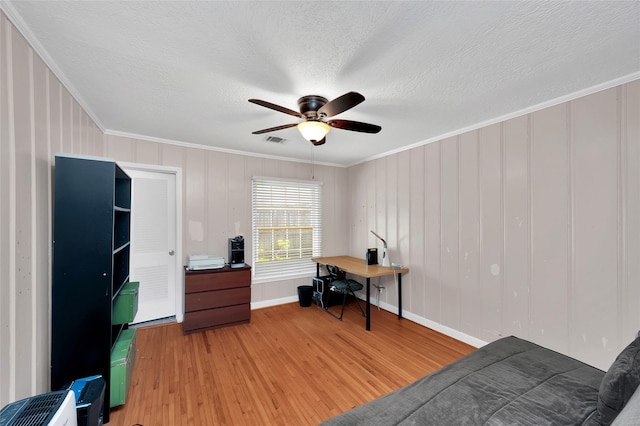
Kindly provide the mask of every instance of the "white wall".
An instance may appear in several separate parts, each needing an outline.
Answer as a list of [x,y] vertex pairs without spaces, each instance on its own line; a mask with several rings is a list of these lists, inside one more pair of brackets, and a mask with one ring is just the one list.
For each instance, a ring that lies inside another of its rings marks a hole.
[[[406,315],[420,321],[424,319],[481,340],[490,341],[501,335],[516,334],[604,368],[640,326],[640,83],[635,82],[512,120],[346,169],[315,165],[315,177],[324,182],[324,254],[331,255],[345,252],[363,258],[366,248],[377,243],[368,230],[374,229],[389,240],[392,260],[411,267],[403,282]],[[55,152],[105,156],[121,161],[182,167],[183,173],[183,252],[225,252],[226,238],[240,233],[250,236],[250,176],[257,175],[298,178],[310,178],[310,165],[237,155],[104,135],[5,17],[0,12],[0,406],[22,397],[49,390],[49,346],[52,165]],[[298,280],[253,286],[253,303],[295,297]],[[188,224],[202,223],[205,238],[193,238]],[[393,284],[389,282],[382,303],[396,304]]]
[[102,154],[102,134],[58,81],[4,15],[0,12],[0,406],[18,398],[47,390],[49,385],[49,340],[51,223],[52,157],[55,152],[63,151],[97,155]]
[[[183,253],[227,253],[227,238],[240,234],[247,238],[247,254],[251,249],[251,176],[256,175],[301,179],[315,179],[323,182],[324,255],[343,253],[347,234],[346,213],[347,169],[236,155],[193,148],[104,135],[42,61],[7,18],[0,11],[0,406],[21,398],[49,390],[50,292],[52,201],[54,155],[59,152],[108,157],[121,161],[181,167],[183,179]],[[253,285],[252,304],[258,306],[280,300],[296,300],[296,286],[310,283],[310,278]],[[203,235],[190,231],[190,226],[203,228]]]
[[[249,265],[252,251],[251,224],[251,179],[254,175],[307,180],[314,179],[323,183],[323,255],[334,255],[343,253],[346,245],[347,225],[345,221],[347,193],[347,170],[341,168],[231,154],[194,148],[146,141],[110,135],[105,135],[106,156],[122,162],[179,167],[183,170],[182,204],[184,264],[188,254],[206,253],[227,256],[228,238],[240,235],[245,236],[245,259]],[[269,301],[297,297],[297,285],[310,285],[310,277],[270,283],[253,284],[252,289],[252,303],[254,307],[270,303]]]
[[[353,167],[349,169],[351,255],[363,256],[366,247],[377,244],[368,230],[373,229],[388,239],[391,260],[411,268],[403,280],[404,313],[410,318],[460,332],[471,338],[489,342],[502,336],[517,335],[605,369],[640,328],[640,80],[569,102]],[[388,280],[382,302],[397,307],[393,281]]]

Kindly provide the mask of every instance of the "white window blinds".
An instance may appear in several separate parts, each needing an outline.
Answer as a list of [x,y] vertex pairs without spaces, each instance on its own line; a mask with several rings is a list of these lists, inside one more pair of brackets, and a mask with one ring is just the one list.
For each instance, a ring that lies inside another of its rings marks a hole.
[[273,178],[254,177],[252,181],[253,262],[254,274],[253,282],[265,282],[305,276],[315,275],[315,264],[309,259],[321,256],[321,183],[314,181],[282,180]]

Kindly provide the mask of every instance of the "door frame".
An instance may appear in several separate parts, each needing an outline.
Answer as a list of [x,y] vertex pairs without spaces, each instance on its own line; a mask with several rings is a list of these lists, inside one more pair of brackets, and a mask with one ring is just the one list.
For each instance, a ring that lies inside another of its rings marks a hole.
[[144,164],[124,162],[117,162],[124,170],[131,169],[145,172],[171,174],[175,175],[175,193],[176,197],[175,216],[175,228],[176,244],[174,260],[175,262],[175,284],[176,322],[181,323],[184,317],[184,291],[182,251],[182,169],[178,167]]

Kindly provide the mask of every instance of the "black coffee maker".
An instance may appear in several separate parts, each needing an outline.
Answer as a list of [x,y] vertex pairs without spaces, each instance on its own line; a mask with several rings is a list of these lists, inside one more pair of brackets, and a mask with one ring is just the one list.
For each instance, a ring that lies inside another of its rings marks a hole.
[[229,252],[228,263],[231,268],[240,268],[245,266],[244,253],[244,240],[243,236],[237,236],[228,240],[229,244]]

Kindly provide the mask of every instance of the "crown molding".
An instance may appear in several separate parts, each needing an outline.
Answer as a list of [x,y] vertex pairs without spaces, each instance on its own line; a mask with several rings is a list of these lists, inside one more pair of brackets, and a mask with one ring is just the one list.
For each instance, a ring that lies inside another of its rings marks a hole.
[[44,63],[82,108],[85,112],[93,121],[100,130],[104,132],[104,125],[81,95],[70,82],[52,57],[48,53],[38,39],[32,32],[29,27],[24,21],[20,15],[15,9],[11,2],[4,0],[0,0],[0,10],[4,12],[7,17],[12,24],[27,41],[38,56],[42,59]]
[[[200,149],[270,159],[303,163],[311,163],[310,161],[293,158],[276,156],[221,148],[122,132],[105,129],[105,127],[72,84],[71,84],[57,64],[34,35],[10,2],[5,0],[0,0],[0,9],[27,41],[51,71],[105,135],[111,135]],[[615,79],[513,112],[433,137],[396,149],[384,152],[346,165],[331,163],[312,162],[313,164],[343,168],[347,168],[402,152],[431,143],[439,141],[528,114],[567,102],[614,87],[640,79],[640,71]]]
[[379,154],[348,165],[349,167],[364,163],[402,152],[431,143],[439,141],[502,122],[548,108],[602,91],[624,84],[632,82],[640,79],[640,71],[615,79],[541,103],[507,114],[443,134],[400,148]]
[[224,148],[200,144],[148,136],[129,133],[111,130],[106,130],[103,134],[114,136],[165,144],[168,144],[182,147],[191,148],[224,153],[267,159],[317,165],[344,168],[349,167],[341,164],[325,162],[311,161],[302,159],[279,156]]

